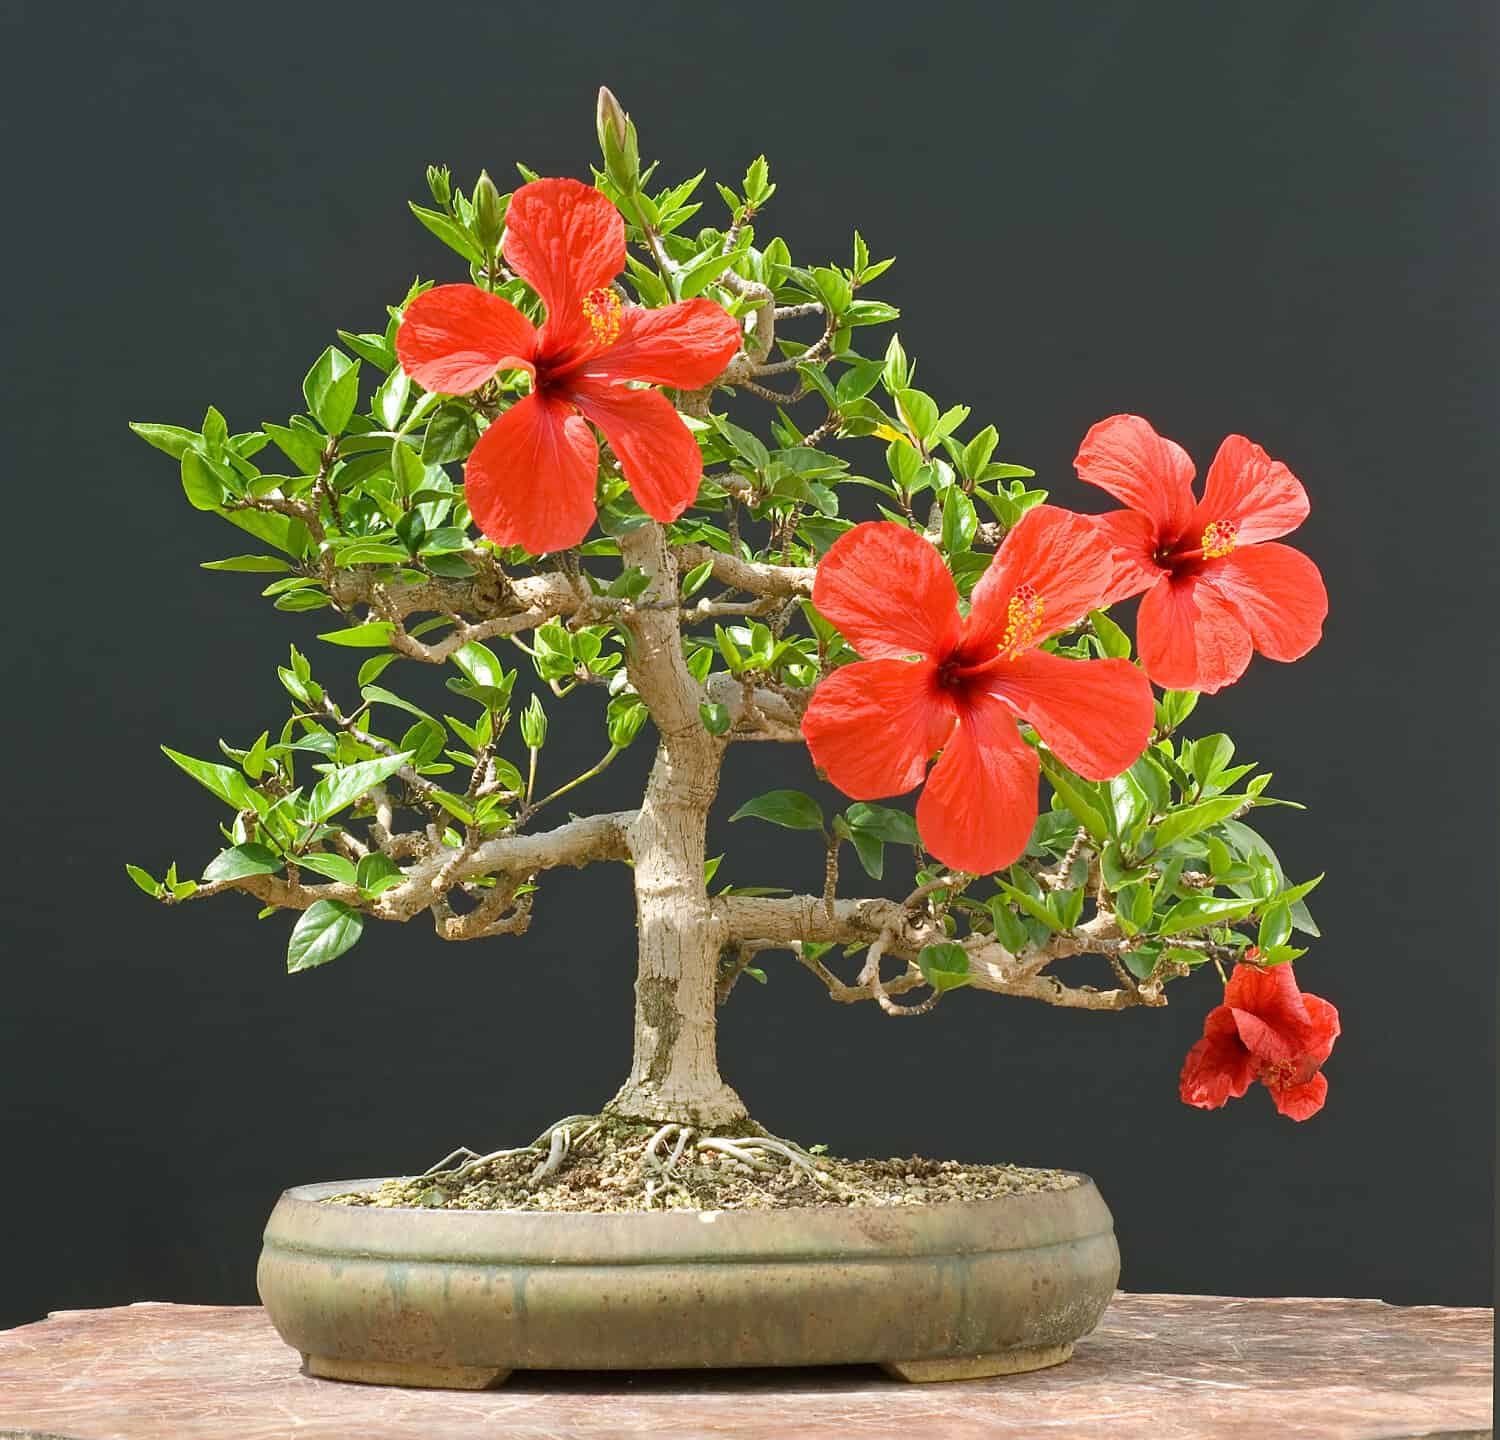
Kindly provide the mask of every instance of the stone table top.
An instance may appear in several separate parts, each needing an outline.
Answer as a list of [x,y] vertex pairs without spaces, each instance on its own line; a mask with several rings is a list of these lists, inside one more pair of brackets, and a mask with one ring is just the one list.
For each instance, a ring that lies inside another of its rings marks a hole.
[[258,1308],[145,1303],[112,1309],[69,1311],[0,1334],[0,1440],[391,1440],[513,1436],[518,1440],[579,1440],[586,1436],[859,1438],[1071,1436],[1078,1440],[1264,1440],[1267,1436],[1347,1440],[1489,1438],[1492,1420],[1493,1311],[1393,1306],[1368,1299],[1255,1299],[1121,1294],[1069,1364],[1021,1376],[928,1385],[903,1384],[870,1367],[700,1372],[591,1373],[517,1372],[503,1388],[482,1393],[371,1387],[309,1378]]

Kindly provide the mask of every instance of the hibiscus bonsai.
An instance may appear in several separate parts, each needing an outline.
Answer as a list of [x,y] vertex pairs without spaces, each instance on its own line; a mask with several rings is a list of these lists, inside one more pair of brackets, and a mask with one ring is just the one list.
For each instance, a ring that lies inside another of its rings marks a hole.
[[[762,221],[776,188],[758,158],[712,222],[694,179],[666,186],[639,159],[634,126],[604,91],[593,182],[532,176],[505,195],[483,174],[467,195],[439,168],[415,217],[468,266],[458,283],[417,282],[373,330],[345,333],[307,371],[304,414],[234,434],[215,408],[197,430],[141,423],[136,432],[179,462],[189,503],[255,538],[256,548],[205,567],[263,574],[276,609],[329,612],[329,656],[373,652],[337,683],[295,648],[279,677],[293,711],[279,726],[222,743],[224,763],[165,753],[228,806],[223,847],[197,881],[129,868],[139,886],[169,905],[237,892],[294,915],[287,967],[297,973],[348,953],[369,921],[427,916],[447,941],[521,935],[554,867],[621,861],[633,867],[639,942],[632,1071],[602,1114],[649,1128],[656,1176],[690,1144],[809,1166],[808,1153],[760,1133],[717,1068],[715,1014],[767,952],[787,952],[841,1003],[870,1001],[892,1016],[918,1016],[963,989],[1100,1012],[1165,1004],[1169,984],[1195,975],[1221,998],[1181,1073],[1181,1098],[1210,1109],[1263,1080],[1281,1112],[1302,1120],[1322,1105],[1337,1012],[1296,985],[1294,931],[1316,934],[1304,897],[1247,816],[1274,801],[1226,735],[1183,732],[1199,693],[1231,685],[1256,653],[1289,662],[1316,645],[1327,604],[1316,566],[1280,540],[1308,514],[1307,494],[1288,468],[1239,435],[1225,439],[1196,498],[1191,460],[1138,416],[1118,415],[1091,428],[1076,458],[1078,478],[1124,505],[1100,516],[1061,508],[1022,466],[996,460],[997,431],[916,387],[916,363],[887,328],[898,312],[870,294],[883,270],[856,231],[850,264],[802,265]],[[776,788],[731,816],[804,831],[819,881],[801,896],[716,883],[704,836],[726,753],[745,743],[805,744],[829,786],[820,796]],[[560,817],[587,800],[586,782],[649,732],[657,752],[638,808]],[[560,784],[539,784],[549,724],[596,725],[603,711],[603,759]],[[839,877],[851,858],[876,880],[899,852],[911,865],[890,899],[846,898]],[[396,689],[399,674],[425,665],[443,670],[456,714],[433,713]],[[605,1121],[570,1117],[537,1142],[550,1169]],[[1062,981],[1050,968],[1070,956],[1096,956],[1107,988]],[[1136,650],[1116,607],[1139,594]],[[888,801],[919,790],[914,812]]]

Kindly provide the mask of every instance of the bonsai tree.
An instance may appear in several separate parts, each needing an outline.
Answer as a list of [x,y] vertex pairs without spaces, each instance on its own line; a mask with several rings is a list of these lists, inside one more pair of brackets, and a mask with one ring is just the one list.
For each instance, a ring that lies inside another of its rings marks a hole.
[[[1249,439],[1226,438],[1195,497],[1192,461],[1140,417],[1120,414],[1092,426],[1078,451],[1076,496],[1117,501],[1105,514],[1075,514],[1032,485],[1033,470],[997,459],[997,429],[923,391],[875,285],[886,268],[856,231],[849,262],[807,266],[762,223],[776,190],[763,157],[705,204],[700,175],[669,185],[640,161],[634,125],[602,90],[593,183],[532,175],[506,195],[483,173],[467,194],[437,167],[416,218],[468,267],[457,283],[417,282],[372,331],[342,332],[305,375],[302,413],[237,433],[211,408],[199,429],[139,423],[135,432],[178,462],[187,500],[257,542],[206,569],[262,574],[274,609],[327,612],[329,656],[371,652],[336,683],[295,648],[279,674],[292,714],[209,760],[165,753],[226,805],[222,848],[196,880],[129,867],[140,888],[170,906],[236,892],[296,916],[286,957],[295,973],[349,953],[369,922],[427,917],[446,941],[521,936],[557,866],[631,865],[639,940],[632,1070],[602,1114],[676,1140],[809,1163],[806,1152],[761,1133],[717,1068],[715,1015],[768,951],[788,951],[840,1003],[871,1002],[892,1017],[917,1017],[965,989],[1095,1012],[1165,1005],[1169,985],[1196,975],[1220,997],[1181,1073],[1181,1098],[1209,1109],[1263,1081],[1281,1112],[1302,1120],[1322,1106],[1337,1013],[1293,979],[1315,879],[1293,884],[1249,817],[1275,802],[1226,734],[1187,735],[1197,695],[1233,684],[1256,654],[1290,662],[1318,642],[1327,600],[1313,562],[1280,541],[1309,511],[1302,484]],[[827,791],[771,790],[731,816],[808,832],[808,894],[717,886],[704,835],[727,751],[750,744],[807,745]],[[648,735],[657,752],[637,808],[585,814],[590,780]],[[551,787],[538,782],[550,726],[602,727],[599,763]],[[879,880],[892,846],[915,854],[915,878],[884,899],[847,898],[839,881],[851,861]],[[434,714],[403,696],[399,677],[416,665],[442,668],[455,714]],[[1097,957],[1104,988],[1063,982],[1051,967],[1076,955]],[[572,1116],[537,1141],[552,1162],[588,1129]],[[1134,646],[1116,607],[1140,595]],[[537,681],[524,705],[515,685],[522,670]],[[918,791],[914,812],[887,801]]]

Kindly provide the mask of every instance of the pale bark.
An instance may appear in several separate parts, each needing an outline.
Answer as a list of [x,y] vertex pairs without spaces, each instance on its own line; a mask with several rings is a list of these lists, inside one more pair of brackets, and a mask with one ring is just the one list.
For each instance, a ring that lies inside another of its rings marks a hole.
[[634,642],[628,660],[630,679],[651,713],[661,739],[641,808],[627,828],[626,837],[634,863],[638,935],[638,950],[632,1070],[609,1108],[621,1115],[718,1127],[747,1117],[743,1102],[719,1075],[716,1048],[716,982],[723,930],[709,902],[704,876],[706,822],[717,789],[724,744],[705,729],[698,709],[703,692],[685,666],[676,605],[670,604],[677,592],[676,565],[661,528],[649,524],[622,537],[622,559],[653,577],[644,602],[627,621]]

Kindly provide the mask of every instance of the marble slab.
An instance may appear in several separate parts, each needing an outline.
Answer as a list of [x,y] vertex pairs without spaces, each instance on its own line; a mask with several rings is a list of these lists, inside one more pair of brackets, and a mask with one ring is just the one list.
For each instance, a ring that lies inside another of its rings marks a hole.
[[553,1440],[630,1436],[829,1440],[1066,1436],[1071,1440],[1311,1440],[1490,1437],[1492,1423],[1493,1311],[1393,1306],[1370,1300],[1230,1298],[1119,1294],[1096,1332],[1079,1343],[1074,1360],[1054,1369],[998,1379],[915,1386],[887,1378],[875,1367],[704,1372],[606,1373],[517,1372],[502,1389],[478,1393],[386,1389],[306,1377],[258,1308],[143,1303],[115,1309],[67,1311],[0,1335],[0,1436],[5,1440],[252,1440],[466,1440],[471,1437]]

